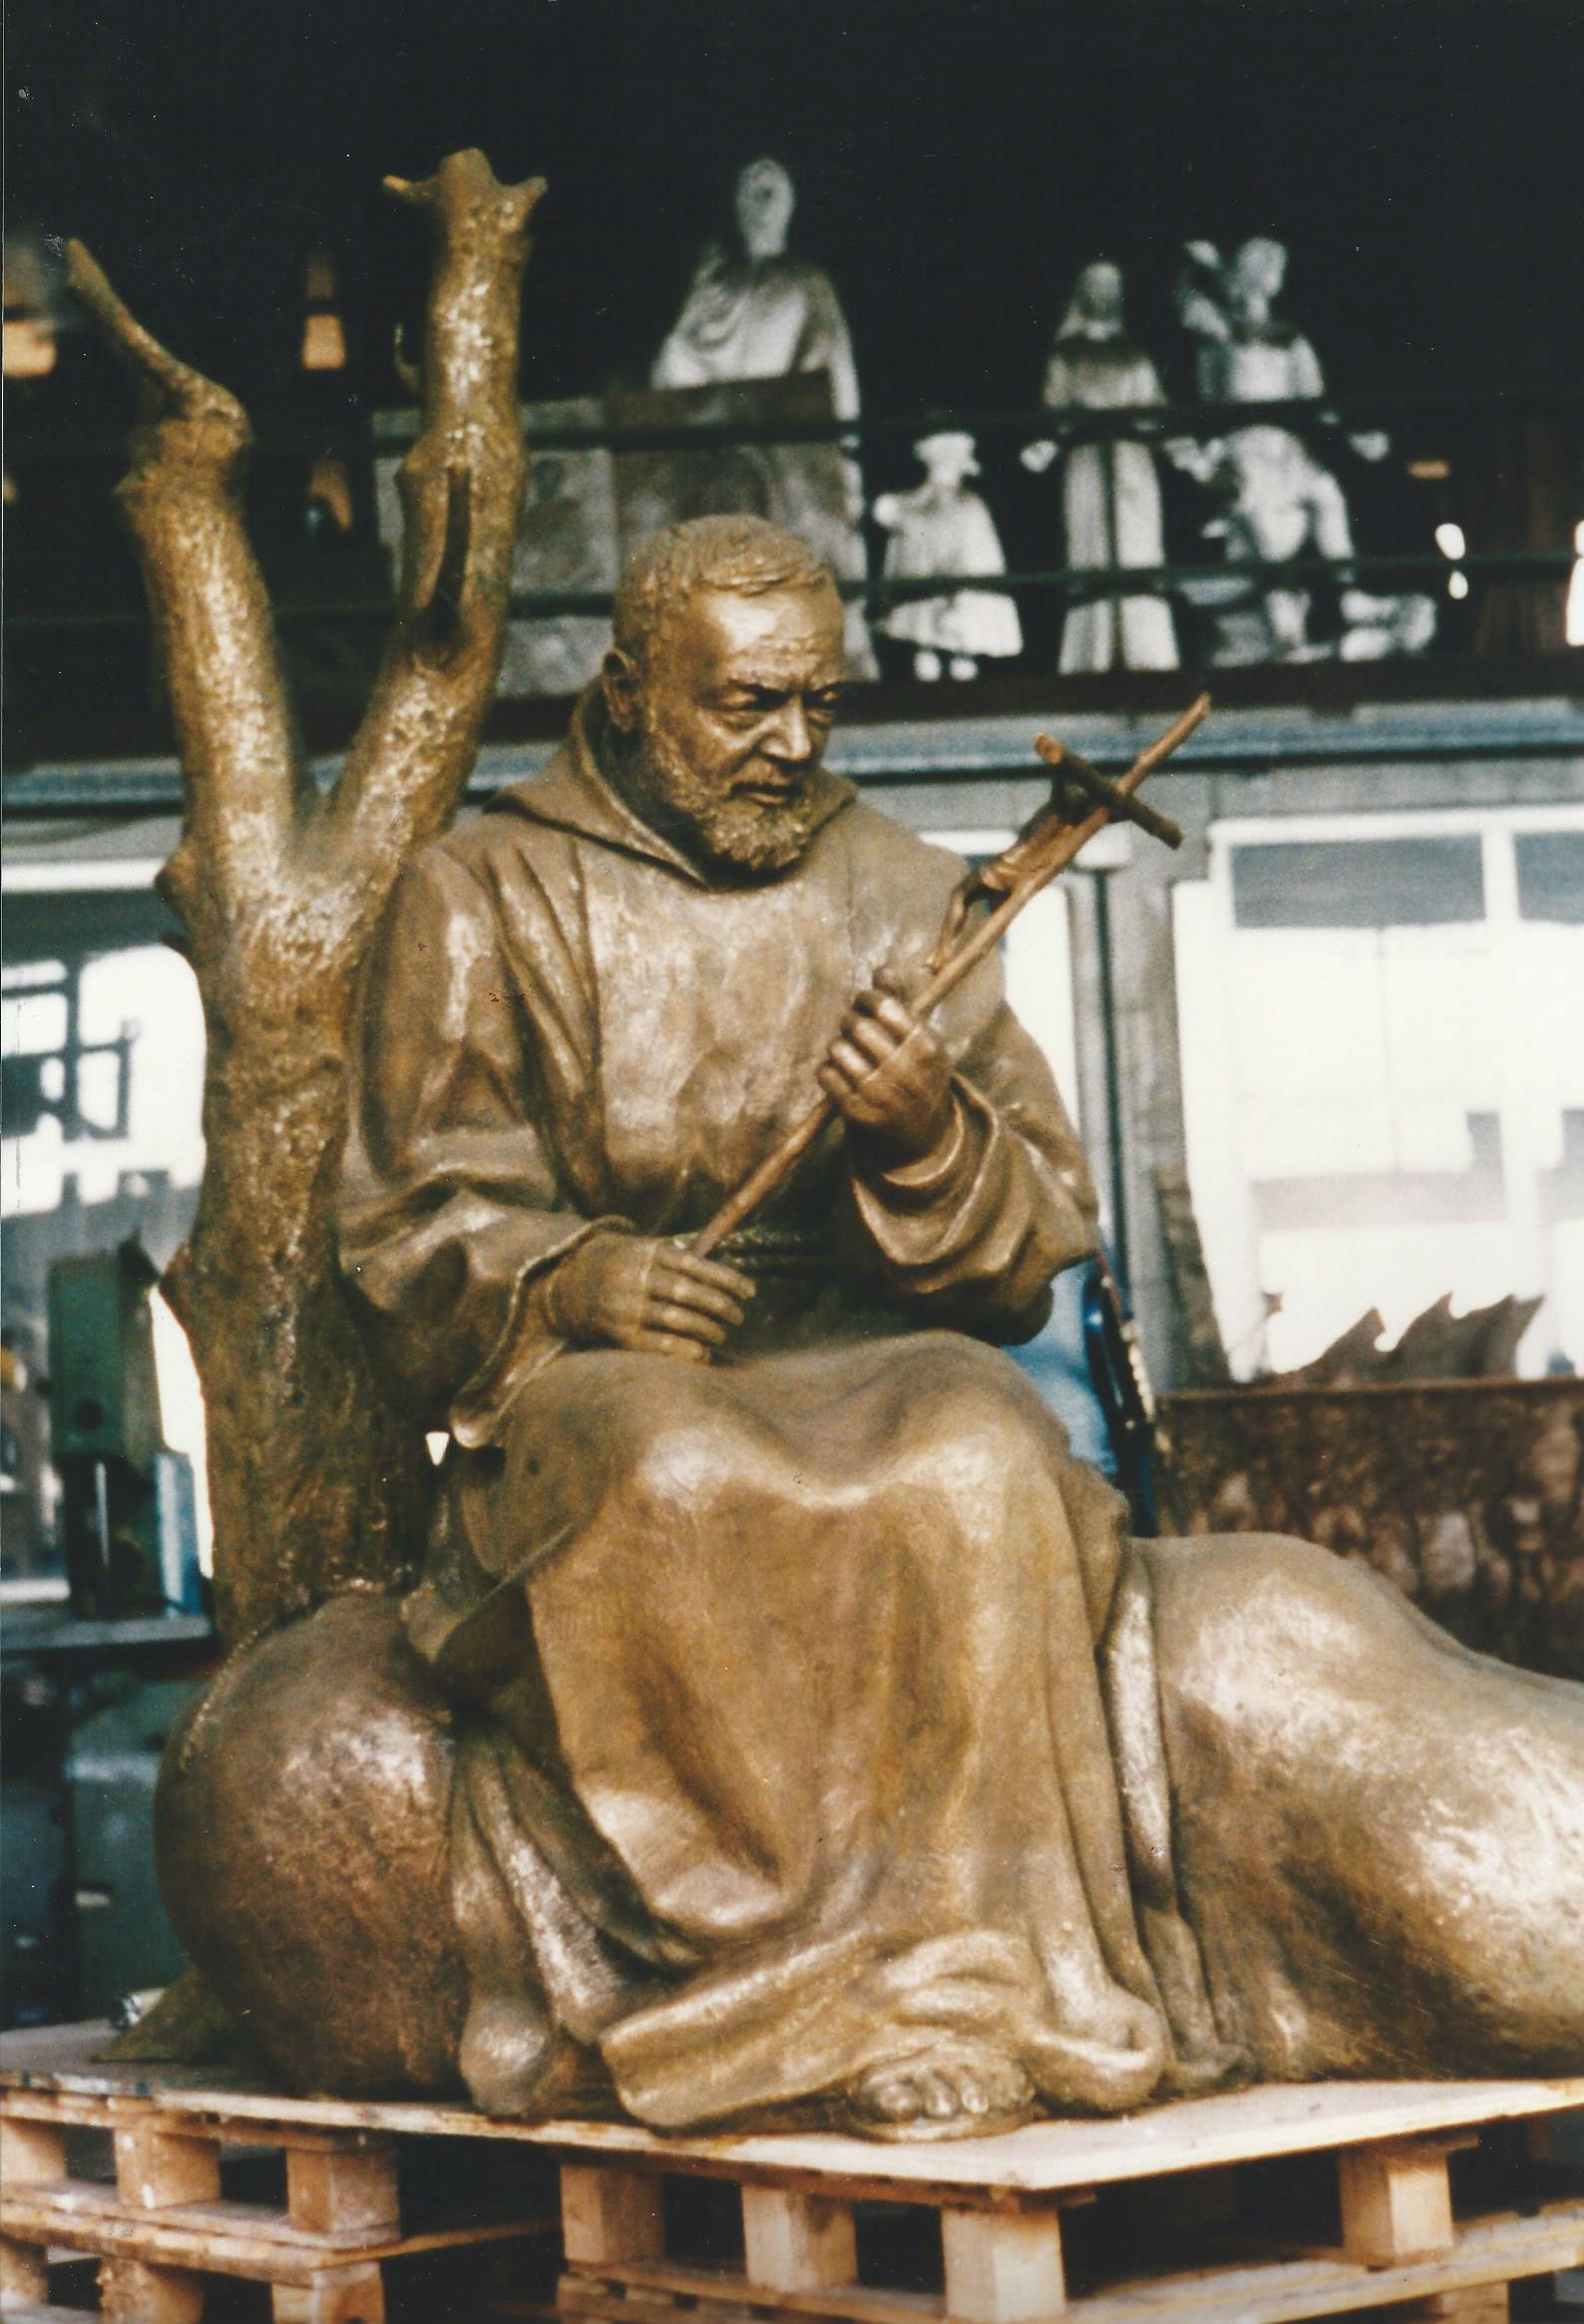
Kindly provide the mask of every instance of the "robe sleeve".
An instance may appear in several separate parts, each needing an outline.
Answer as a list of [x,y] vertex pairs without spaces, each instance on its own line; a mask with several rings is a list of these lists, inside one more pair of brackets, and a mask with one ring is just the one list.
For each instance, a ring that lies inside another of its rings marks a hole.
[[1076,401],[1072,371],[1067,359],[1059,353],[1053,353],[1048,360],[1042,390],[1042,401],[1047,408],[1066,409]]
[[823,270],[811,267],[807,277],[808,317],[799,341],[797,369],[808,372],[824,369],[830,379],[833,415],[840,420],[857,419],[861,402],[857,371],[849,330],[833,284]]
[[1325,393],[1325,380],[1321,365],[1311,342],[1301,334],[1294,339],[1289,349],[1290,383],[1291,394],[1294,399],[1321,398]]
[[1095,1249],[1097,1206],[1087,1166],[1043,1055],[1006,1005],[999,960],[991,958],[976,969],[936,1018],[954,1062],[953,1117],[939,1150],[924,1160],[889,1172],[851,1168],[853,1200],[888,1290],[907,1304],[935,1310],[941,1321],[994,1341],[1015,1343],[1034,1336],[1050,1314],[1050,1279]]
[[1134,408],[1148,408],[1163,405],[1166,400],[1161,382],[1153,364],[1146,355],[1140,354],[1130,366],[1126,377],[1124,402]]
[[487,874],[442,841],[403,872],[371,959],[338,1214],[342,1268],[368,1312],[376,1347],[400,1391],[431,1425],[448,1425],[463,1443],[484,1442],[516,1389],[560,1349],[542,1311],[548,1271],[598,1227],[623,1223],[588,1215],[543,1131],[545,1082],[586,1077],[588,1039],[574,951],[547,910],[535,927],[546,988],[530,1014],[523,1001],[521,971],[506,958],[501,903]]
[[703,249],[680,310],[651,367],[650,385],[655,388],[693,388],[710,383],[715,374],[699,352],[700,341],[719,339],[728,329],[733,295],[728,281],[725,254],[718,243],[711,242]]

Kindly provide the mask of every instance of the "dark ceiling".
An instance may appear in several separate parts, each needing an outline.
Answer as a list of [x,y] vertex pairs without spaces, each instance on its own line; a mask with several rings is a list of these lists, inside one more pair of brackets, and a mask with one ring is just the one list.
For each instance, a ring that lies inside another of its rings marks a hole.
[[1574,0],[267,0],[259,7],[174,0],[13,0],[9,64],[12,221],[86,236],[157,328],[259,404],[292,393],[306,251],[322,242],[337,255],[352,344],[343,390],[352,400],[390,396],[390,331],[422,294],[416,230],[376,195],[381,172],[421,173],[456,144],[483,144],[501,173],[549,178],[525,323],[525,384],[531,392],[572,392],[639,378],[738,165],[762,150],[785,158],[801,189],[795,242],[830,266],[850,310],[869,409],[913,411],[932,401],[1031,402],[1044,346],[1076,269],[1103,248],[1128,266],[1135,328],[1170,359],[1169,287],[1182,237],[1276,232],[1293,250],[1289,298],[1340,389],[1408,392],[1573,385],[1584,370],[1584,13]]

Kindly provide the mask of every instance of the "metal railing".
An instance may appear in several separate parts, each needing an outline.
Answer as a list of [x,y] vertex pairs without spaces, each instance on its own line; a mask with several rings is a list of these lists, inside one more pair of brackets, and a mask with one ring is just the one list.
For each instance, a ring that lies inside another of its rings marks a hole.
[[[1032,606],[1165,594],[1203,606],[1219,586],[1241,583],[1248,591],[1333,584],[1433,590],[1443,601],[1454,565],[1431,539],[1435,521],[1465,512],[1471,495],[1484,514],[1455,563],[1460,596],[1500,585],[1554,589],[1558,606],[1576,556],[1569,539],[1584,510],[1584,392],[1494,396],[1445,395],[1260,403],[1187,403],[1113,412],[1018,407],[886,415],[592,426],[526,418],[526,437],[533,451],[626,456],[783,446],[837,445],[857,457],[886,453],[944,426],[966,430],[1008,457],[1017,444],[1049,439],[1065,452],[1090,444],[1204,445],[1254,426],[1282,427],[1308,443],[1329,466],[1348,458],[1349,433],[1387,426],[1399,437],[1395,466],[1435,472],[1417,488],[1398,478],[1395,491],[1422,493],[1423,547],[1384,547],[1362,544],[1344,560],[1309,554],[1282,563],[1234,562],[1211,548],[1147,568],[1025,564],[993,577],[942,574],[896,579],[878,569],[840,583],[878,625],[897,606],[974,587],[992,589]],[[104,469],[106,494],[125,456],[119,436],[71,425],[47,427],[24,412],[13,427],[7,456],[20,508],[4,633],[19,651],[13,676],[27,686],[26,666],[38,646],[135,634],[147,625],[128,561],[108,588],[102,560],[77,584],[69,545],[53,544],[49,589],[32,596],[24,512],[36,487],[56,498],[64,479]],[[374,411],[360,426],[264,428],[251,458],[260,504],[278,473],[328,455],[357,464],[361,537],[373,557],[373,465],[398,453],[417,431],[417,409]],[[392,618],[393,587],[371,585],[369,565],[337,586],[305,541],[283,559],[278,538],[262,557],[280,626],[289,633],[374,630]],[[1535,540],[1535,510],[1520,488],[1502,484],[1512,430],[1543,428],[1578,505],[1549,511],[1551,540]],[[604,616],[612,603],[608,588],[529,588],[513,594],[512,615],[527,620]],[[988,493],[996,514],[1051,488],[1008,468]],[[1180,500],[1174,530],[1179,545],[1195,529]],[[1213,513],[1213,492],[1199,486],[1200,515]],[[603,401],[619,415],[621,395]]]

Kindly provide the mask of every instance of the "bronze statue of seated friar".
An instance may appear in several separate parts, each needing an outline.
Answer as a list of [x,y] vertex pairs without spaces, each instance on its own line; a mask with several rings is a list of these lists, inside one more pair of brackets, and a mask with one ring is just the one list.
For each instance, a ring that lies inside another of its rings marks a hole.
[[[466,2088],[498,2113],[622,2112],[654,2127],[834,2123],[882,2137],[948,2136],[1064,2111],[1115,2113],[1236,2078],[1564,2071],[1584,2058],[1573,1936],[1584,1912],[1584,1692],[1466,1655],[1371,1577],[1292,1540],[1128,1541],[1119,1505],[1002,1351],[1039,1326],[1053,1274],[1092,1248],[1094,1198],[1059,1097],[985,952],[931,1017],[917,1007],[967,876],[822,767],[843,670],[839,594],[801,544],[752,519],[699,519],[652,542],[621,582],[610,653],[552,766],[449,834],[434,781],[413,813],[425,730],[466,774],[506,605],[498,501],[505,426],[465,469],[419,438],[405,626],[341,783],[322,803],[285,785],[249,825],[243,772],[195,786],[176,894],[211,1014],[209,1174],[194,1244],[177,1281],[208,1382],[233,1659],[170,1750],[157,1809],[171,1915],[203,1976],[274,2068],[302,2086],[374,2094]],[[150,563],[177,598],[204,578],[158,526],[160,486],[193,492],[207,389],[160,357],[175,417],[131,506]],[[473,263],[500,188],[445,208],[460,157],[434,182],[446,242],[426,389],[477,395],[447,350],[444,267]],[[179,714],[225,756],[189,627],[166,620]],[[751,1225],[715,1243],[709,1223],[780,1145],[799,1155]],[[499,281],[522,256],[519,218],[484,252]],[[426,1428],[449,1438],[433,1491],[414,1452]],[[243,554],[214,495],[203,504],[227,559]],[[256,654],[236,689],[263,704]]]

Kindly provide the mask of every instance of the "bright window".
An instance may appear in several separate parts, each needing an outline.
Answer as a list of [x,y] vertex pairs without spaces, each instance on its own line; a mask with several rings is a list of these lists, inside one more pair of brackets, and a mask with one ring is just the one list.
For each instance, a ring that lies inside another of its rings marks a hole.
[[1534,1374],[1559,1357],[1584,1370],[1584,810],[1561,808],[1226,822],[1212,830],[1210,878],[1176,890],[1178,981],[1190,1180],[1223,1335],[1238,1373],[1301,1365],[1374,1306],[1391,1337],[1444,1293],[1459,1313],[1513,1293],[1546,1301],[1520,1352],[1520,1368]]

